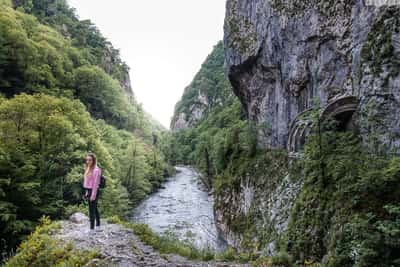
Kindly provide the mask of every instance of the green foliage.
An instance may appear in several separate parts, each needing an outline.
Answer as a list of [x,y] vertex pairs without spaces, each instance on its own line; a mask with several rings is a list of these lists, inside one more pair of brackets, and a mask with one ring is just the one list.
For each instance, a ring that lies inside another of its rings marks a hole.
[[96,26],[89,20],[84,20],[80,21],[75,13],[75,10],[68,5],[67,1],[63,0],[20,0],[15,2],[17,10],[20,10],[35,16],[42,24],[50,26],[55,29],[65,37],[71,40],[72,45],[78,48],[89,62],[94,65],[98,65],[114,78],[122,82],[129,69],[127,65],[120,59],[119,51],[113,47],[102,35]]
[[51,92],[56,95],[62,94],[66,95],[69,93],[60,91],[60,89],[68,90],[68,84],[74,67],[84,63],[83,57],[71,58],[75,56],[79,55],[79,51],[73,47],[55,31],[38,23],[36,18],[14,10],[11,8],[3,7],[0,11],[0,49],[5,52],[0,61],[0,69],[1,91],[8,95],[24,92]]
[[84,66],[74,70],[73,77],[73,88],[75,88],[75,94],[87,107],[90,113],[96,118],[105,120],[109,123],[119,128],[133,129],[138,128],[140,129],[140,116],[144,116],[141,110],[135,109],[135,106],[131,105],[118,82],[114,80],[101,69],[93,66]]
[[261,267],[292,267],[293,265],[293,261],[290,255],[286,252],[279,252],[278,254],[272,257],[261,257],[254,262],[252,266]]
[[[69,215],[82,200],[82,189],[83,157],[89,150],[97,154],[100,165],[109,179],[107,187],[100,197],[100,208],[103,215],[119,215],[123,217],[128,215],[131,202],[136,203],[154,189],[163,179],[165,164],[157,149],[147,144],[129,132],[118,130],[102,121],[93,121],[81,102],[64,98],[57,98],[42,94],[34,95],[22,94],[8,100],[0,99],[0,227],[2,243],[5,241],[8,248],[13,247],[20,242],[25,235],[32,231],[38,219],[44,214],[57,218]],[[140,172],[131,178],[134,188],[125,184],[131,163],[141,167]],[[130,148],[134,145],[140,147],[135,158],[132,158]],[[146,183],[147,188],[139,187],[138,183]]]
[[[200,70],[196,75],[190,85],[186,88],[180,101],[176,104],[174,116],[171,122],[175,122],[180,113],[191,114],[191,110],[195,107],[199,107],[207,113],[219,106],[224,106],[232,102],[234,98],[233,97],[232,89],[226,74],[224,51],[224,46],[221,40],[214,48],[211,54],[210,54],[202,65]],[[200,100],[200,95],[206,99],[207,104]]]
[[176,163],[190,164],[194,165],[204,174],[209,178],[210,184],[213,183],[212,179],[223,173],[227,168],[229,164],[241,157],[250,157],[255,154],[256,148],[256,138],[253,125],[241,119],[241,107],[239,101],[235,101],[231,104],[220,108],[216,108],[193,128],[172,133],[165,141],[170,141],[167,144],[163,144],[162,148],[165,154]]
[[[109,180],[106,190],[101,193],[100,208],[103,215],[127,216],[131,205],[135,204],[156,188],[163,181],[167,167],[155,141],[161,129],[143,110],[132,95],[125,92],[121,85],[127,83],[128,67],[121,61],[119,54],[90,21],[80,21],[65,0],[21,0],[17,1],[1,1],[0,18],[0,241],[0,250],[14,248],[35,226],[42,213],[58,219],[67,216],[76,210],[86,210],[82,200],[82,190],[83,156],[89,151],[96,152],[100,164]],[[136,155],[132,155],[133,146],[137,148]]]
[[0,2],[0,6],[3,6],[12,7],[12,3],[11,0],[1,0]]
[[110,223],[120,224],[127,228],[132,230],[141,240],[144,243],[164,254],[176,254],[190,259],[208,261],[215,259],[225,261],[233,261],[248,262],[249,259],[247,255],[238,255],[233,248],[229,248],[226,252],[219,254],[215,254],[208,249],[199,250],[189,242],[181,241],[175,236],[172,233],[168,232],[160,236],[151,230],[149,226],[144,224],[139,224],[123,221],[115,215],[107,220]]
[[304,186],[293,210],[288,232],[289,248],[291,253],[301,259],[321,260],[324,255],[328,254],[327,266],[395,266],[400,261],[396,253],[399,248],[399,215],[400,161],[398,157],[378,156],[367,152],[362,146],[358,136],[350,132],[339,132],[328,130],[310,137],[305,149],[305,157],[300,162],[304,171]]
[[18,248],[16,256],[12,257],[5,265],[7,267],[32,266],[32,267],[53,266],[106,266],[106,261],[101,260],[95,264],[90,261],[95,258],[100,258],[100,254],[95,251],[84,251],[75,249],[70,243],[66,244],[59,240],[54,239],[51,235],[55,233],[59,229],[59,225],[56,223],[52,223],[47,217],[41,218],[41,223],[29,237],[27,240],[22,243]]
[[[152,123],[134,98],[125,94],[124,90],[121,86],[128,72],[126,65],[120,61],[118,54],[93,27],[77,20],[65,1],[57,0],[50,4],[46,1],[21,1],[22,11],[31,10],[36,17],[4,6],[0,11],[0,91],[9,97],[23,92],[30,93],[44,93],[56,96],[76,97],[82,101],[94,117],[102,119],[119,128],[138,131],[144,137],[151,141]],[[69,25],[69,30],[73,31],[73,38],[66,33],[64,37],[61,31],[65,25]],[[111,53],[110,57],[113,64],[102,63],[106,53]],[[75,21],[71,24],[61,24],[63,19]],[[56,25],[62,27],[54,29],[38,22],[40,21],[54,27]],[[52,16],[49,21],[45,19],[47,15]],[[33,7],[28,8],[33,2]]]
[[392,77],[397,75],[399,71],[400,61],[399,57],[395,55],[395,50],[392,43],[392,35],[400,30],[400,18],[399,20],[400,13],[399,9],[395,7],[388,7],[380,10],[376,20],[373,24],[369,33],[366,41],[362,48],[361,53],[362,59],[369,65],[372,70],[373,74],[377,76],[384,71],[383,66],[389,73]]
[[[117,177],[119,182],[118,187],[122,185],[124,189],[125,193],[119,195],[122,197],[128,194],[130,203],[135,205],[160,186],[166,176],[170,174],[169,167],[166,163],[158,148],[143,141],[143,139],[123,130],[115,130],[115,128],[107,124],[101,120],[97,120],[96,125],[97,131],[105,146],[112,156],[112,167],[109,171],[113,177]],[[107,192],[109,190],[107,185]]]

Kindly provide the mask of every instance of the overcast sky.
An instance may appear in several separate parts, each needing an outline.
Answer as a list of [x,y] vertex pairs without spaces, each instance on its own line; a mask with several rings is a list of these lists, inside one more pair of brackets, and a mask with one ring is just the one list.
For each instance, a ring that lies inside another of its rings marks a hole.
[[68,0],[71,6],[75,8],[80,19],[91,19],[98,27],[105,37],[109,39],[116,48],[120,49],[122,58],[129,65],[133,89],[139,102],[143,104],[144,108],[165,126],[169,128],[170,118],[172,117],[175,103],[179,100],[185,87],[189,84],[214,45],[223,38],[223,23],[225,12],[225,0],[115,0],[111,1],[101,0]]

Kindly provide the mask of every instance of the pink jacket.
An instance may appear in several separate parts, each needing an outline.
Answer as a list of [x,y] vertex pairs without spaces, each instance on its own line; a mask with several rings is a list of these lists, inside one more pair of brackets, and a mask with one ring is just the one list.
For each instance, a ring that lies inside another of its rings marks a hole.
[[100,168],[96,166],[93,170],[91,174],[84,178],[84,180],[83,187],[87,189],[92,189],[92,194],[93,198],[96,198],[100,181],[102,171]]

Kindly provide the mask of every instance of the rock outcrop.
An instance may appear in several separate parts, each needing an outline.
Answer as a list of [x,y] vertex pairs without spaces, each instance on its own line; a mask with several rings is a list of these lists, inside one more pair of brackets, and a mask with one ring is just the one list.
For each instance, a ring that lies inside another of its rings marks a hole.
[[[89,220],[83,213],[77,213],[72,215],[68,221],[61,221],[61,228],[55,237],[65,242],[71,242],[74,247],[83,250],[95,250],[99,252],[103,261],[111,262],[115,266],[134,267],[132,266],[145,267],[153,266],[164,267],[206,267],[210,266],[231,267],[248,266],[248,265],[224,263],[225,262],[202,262],[190,261],[178,255],[162,255],[151,247],[146,245],[134,234],[132,230],[126,228],[120,225],[106,222],[102,223],[100,230],[89,231]],[[94,259],[91,266],[96,264],[97,259]]]
[[[294,201],[298,195],[301,188],[301,179],[293,183],[287,174],[282,180],[276,183],[270,183],[266,186],[261,184],[255,185],[248,179],[241,183],[240,192],[232,192],[228,191],[218,195],[217,203],[219,203],[216,210],[216,220],[229,245],[239,249],[240,251],[246,237],[244,237],[245,232],[251,229],[251,227],[240,232],[234,230],[235,227],[230,220],[230,218],[238,218],[242,217],[254,218],[254,213],[258,214],[259,219],[250,221],[256,232],[260,229],[268,229],[268,237],[264,237],[268,243],[265,247],[262,252],[267,255],[276,255],[277,251],[276,246],[276,242],[287,229],[290,217],[290,212],[293,206]],[[271,177],[262,177],[267,180]]]
[[228,0],[227,6],[224,38],[229,75],[234,91],[239,97],[250,119],[260,123],[267,122],[271,128],[270,135],[266,138],[260,135],[261,147],[286,148],[291,123],[302,111],[315,107],[319,102],[323,109],[332,98],[342,95],[356,96],[360,101],[356,114],[356,121],[366,143],[370,142],[372,136],[379,136],[378,143],[387,150],[391,149],[400,154],[400,119],[397,115],[400,110],[399,40],[400,6],[382,7],[366,6],[363,0],[344,1],[288,0]]
[[[203,95],[199,90],[196,98],[195,103],[190,106],[186,111],[182,111],[175,114],[171,122],[171,129],[178,130],[183,130],[191,127],[195,125],[199,121],[203,118],[203,116],[209,107],[209,103],[207,97]],[[187,90],[190,90],[189,86]],[[186,94],[186,90],[184,94]]]
[[[334,116],[344,129],[355,128],[360,132],[366,146],[376,150],[400,155],[400,59],[400,6],[382,7],[366,6],[363,0],[340,1],[322,0],[227,0],[224,44],[229,77],[235,93],[239,98],[249,119],[261,125],[266,124],[267,129],[259,132],[259,147],[270,149],[286,149],[295,154],[300,150],[313,124],[301,115],[310,110],[321,110],[321,116]],[[241,188],[224,190],[216,199],[216,210],[219,226],[231,245],[240,247],[245,239],[242,229],[237,229],[238,220],[254,219],[251,223],[262,229],[266,229],[264,240],[270,241],[264,252],[271,255],[275,252],[276,241],[286,229],[292,206],[302,187],[302,181],[291,181],[284,171],[279,178],[266,174],[255,177],[242,177]],[[245,212],[250,204],[255,211],[256,217]],[[265,181],[266,185],[259,185],[260,181]]]

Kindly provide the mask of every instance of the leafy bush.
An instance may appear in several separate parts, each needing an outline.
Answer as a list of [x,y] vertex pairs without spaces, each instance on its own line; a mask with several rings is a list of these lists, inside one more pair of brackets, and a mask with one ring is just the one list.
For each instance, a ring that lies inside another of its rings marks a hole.
[[[253,265],[259,267],[292,267],[293,265],[292,259],[290,255],[285,252],[279,252],[278,254],[272,257],[261,257],[255,261],[254,261]],[[308,267],[310,266],[305,265]]]
[[[128,72],[126,65],[120,61],[118,52],[114,51],[92,24],[88,25],[78,20],[65,1],[60,0],[50,4],[46,1],[37,0],[33,1],[18,1],[19,6],[23,8],[18,11],[0,2],[0,91],[9,97],[23,92],[28,93],[44,93],[55,96],[77,97],[82,101],[94,118],[100,118],[117,127],[141,132],[144,137],[151,139],[152,123],[136,101],[133,96],[126,95],[121,85],[124,81],[124,77]],[[102,63],[105,55],[112,49],[112,67]],[[63,30],[66,25],[70,27],[68,32],[62,35]],[[50,25],[56,28],[43,25],[39,21]],[[76,39],[70,41],[71,33]],[[37,16],[28,15],[24,12],[29,12]],[[66,24],[60,24],[64,18]],[[51,5],[56,5],[53,10]]]
[[94,258],[100,259],[100,254],[95,251],[84,251],[75,249],[71,243],[66,244],[59,240],[54,239],[51,235],[55,233],[59,228],[59,224],[51,222],[47,217],[43,217],[40,224],[36,228],[34,232],[29,236],[27,240],[21,243],[17,250],[17,254],[4,264],[6,267],[29,266],[35,267],[50,266],[106,266],[107,262],[100,260],[95,263],[91,263]]
[[[11,99],[0,99],[0,227],[0,233],[8,248],[12,248],[22,240],[25,235],[32,231],[38,219],[44,214],[56,218],[68,216],[73,206],[82,204],[82,186],[83,158],[87,151],[93,151],[98,155],[100,165],[109,179],[107,187],[100,195],[100,208],[103,215],[118,215],[123,217],[128,214],[130,206],[130,193],[135,194],[131,201],[135,203],[152,191],[163,178],[164,162],[158,151],[131,134],[100,122],[94,122],[85,108],[79,101],[66,98],[58,98],[42,94],[32,95],[21,94]],[[134,145],[138,147],[137,155],[133,158],[130,149]],[[136,166],[136,173],[129,173],[130,163]],[[140,187],[141,183],[145,183],[148,187]],[[128,176],[131,184],[125,183]]]
[[398,230],[400,226],[399,222],[400,184],[400,158],[389,155],[378,155],[365,150],[358,135],[350,132],[340,132],[328,130],[319,135],[315,135],[309,138],[305,151],[305,156],[298,164],[302,165],[304,172],[304,186],[295,206],[289,226],[288,238],[290,242],[289,251],[302,260],[310,259],[319,260],[328,255],[325,265],[330,266],[395,266],[399,260],[396,252],[400,247]]
[[83,157],[88,151],[96,152],[100,164],[109,180],[107,188],[101,195],[100,210],[103,215],[118,215],[123,217],[127,215],[131,204],[135,204],[160,185],[164,178],[167,167],[154,139],[160,130],[136,101],[129,88],[122,88],[128,80],[128,66],[120,60],[119,54],[90,21],[80,21],[65,0],[50,1],[37,0],[2,1],[0,6],[0,250],[10,250],[23,240],[34,228],[38,219],[44,214],[56,219],[68,216],[73,210],[86,208],[82,205],[82,189]]

